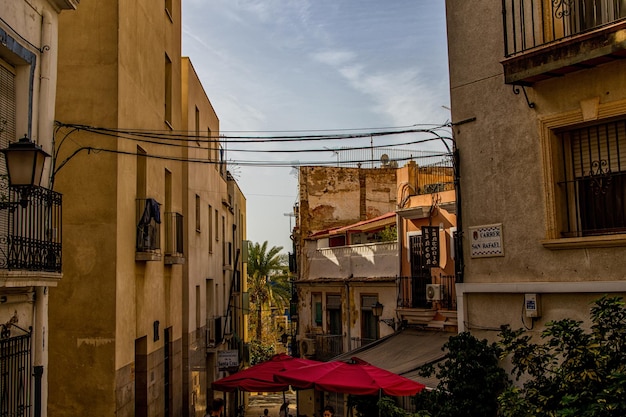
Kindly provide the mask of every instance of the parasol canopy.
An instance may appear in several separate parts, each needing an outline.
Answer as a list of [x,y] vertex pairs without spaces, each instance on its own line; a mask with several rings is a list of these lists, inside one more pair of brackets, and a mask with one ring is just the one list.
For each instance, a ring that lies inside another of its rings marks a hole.
[[256,392],[277,392],[289,390],[289,384],[274,381],[273,376],[280,372],[290,370],[296,370],[302,367],[320,363],[322,362],[301,358],[295,358],[285,354],[277,354],[267,361],[258,364],[240,371],[236,373],[212,382],[212,389],[224,392],[232,392],[238,389],[243,391]]
[[356,395],[372,395],[382,393],[392,396],[407,396],[414,395],[424,389],[425,385],[419,383],[370,364],[353,356],[351,362],[324,362],[299,368],[295,370],[288,370],[274,374],[274,381],[287,384],[295,388],[304,389],[313,388],[319,391],[345,393]]

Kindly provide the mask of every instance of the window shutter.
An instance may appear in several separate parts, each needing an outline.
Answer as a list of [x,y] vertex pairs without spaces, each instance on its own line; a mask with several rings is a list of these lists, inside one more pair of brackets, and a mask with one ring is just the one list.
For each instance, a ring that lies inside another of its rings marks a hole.
[[[15,84],[15,73],[10,65],[0,59],[0,130],[3,134],[0,134],[0,148],[7,148],[9,140],[16,138],[15,131],[16,107],[15,103],[16,99]],[[0,174],[6,174],[6,169],[5,164],[0,164]]]

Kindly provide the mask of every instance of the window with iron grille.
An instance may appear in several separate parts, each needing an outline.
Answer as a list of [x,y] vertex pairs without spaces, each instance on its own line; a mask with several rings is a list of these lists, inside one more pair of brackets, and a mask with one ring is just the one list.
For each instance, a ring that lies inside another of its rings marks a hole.
[[20,416],[27,417],[31,416],[31,404],[32,396],[31,389],[32,383],[31,346],[31,336],[28,334],[22,336],[0,339],[0,417],[5,417]]
[[566,237],[575,237],[626,233],[626,118],[615,121],[558,132],[561,160],[557,167],[559,172],[557,185],[561,206],[561,236]]

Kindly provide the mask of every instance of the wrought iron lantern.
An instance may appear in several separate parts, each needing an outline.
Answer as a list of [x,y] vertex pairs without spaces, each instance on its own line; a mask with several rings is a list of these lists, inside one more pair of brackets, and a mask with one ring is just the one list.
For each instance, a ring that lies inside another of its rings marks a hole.
[[382,316],[383,308],[384,307],[378,300],[376,303],[372,305],[372,313],[375,318],[378,319]]
[[[28,198],[33,186],[39,186],[41,181],[45,160],[50,155],[26,136],[25,136],[17,142],[13,142],[6,148],[0,150],[4,154],[8,176],[9,186],[18,189],[20,194],[20,200],[18,204],[25,208],[28,206]],[[12,208],[16,205],[4,202],[0,207],[0,209]]]

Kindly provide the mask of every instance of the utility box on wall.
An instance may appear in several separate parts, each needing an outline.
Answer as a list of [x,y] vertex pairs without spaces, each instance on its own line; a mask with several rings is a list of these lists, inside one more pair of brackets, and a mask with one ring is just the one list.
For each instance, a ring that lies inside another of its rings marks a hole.
[[524,294],[524,308],[526,317],[532,318],[536,318],[541,317],[540,298],[540,294]]

